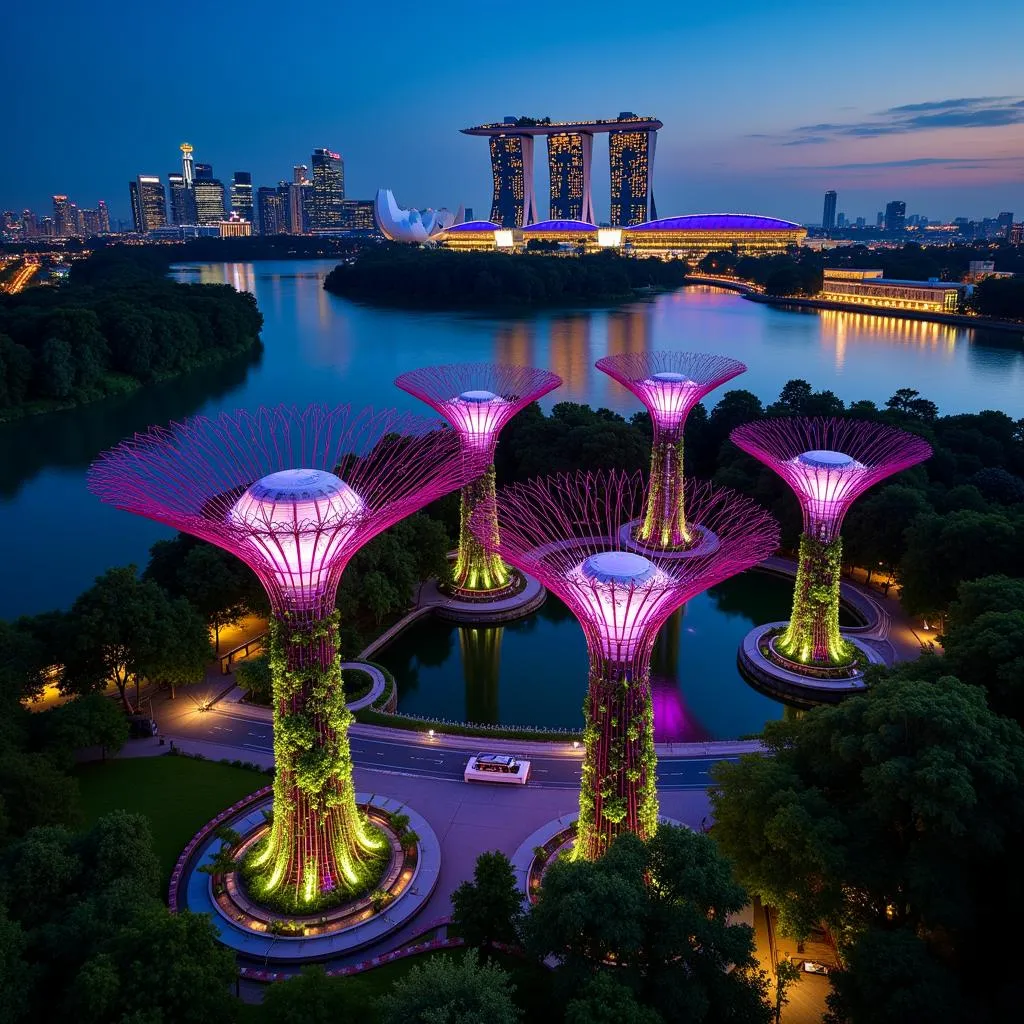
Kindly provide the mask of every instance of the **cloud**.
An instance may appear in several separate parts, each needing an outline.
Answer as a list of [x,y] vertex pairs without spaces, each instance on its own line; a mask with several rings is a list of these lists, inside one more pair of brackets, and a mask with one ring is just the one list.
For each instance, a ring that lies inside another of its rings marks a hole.
[[963,169],[977,169],[990,167],[1002,163],[1024,162],[1024,155],[1004,157],[971,157],[967,158],[949,157],[925,157],[895,160],[844,163],[824,165],[806,165],[794,169],[819,171],[866,170],[905,168],[914,168],[939,165],[954,166]]
[[997,97],[984,97],[960,98],[901,105],[889,108],[881,113],[890,115],[895,114],[914,113],[976,106],[980,104],[987,104],[998,103],[1012,100],[1016,97],[1008,96],[1001,96]]
[[1002,96],[998,97],[965,97],[898,105],[880,112],[870,119],[845,123],[829,122],[799,126],[780,136],[775,136],[777,145],[794,146],[817,144],[843,138],[869,138],[955,128],[961,129],[998,127],[1024,123],[1024,99]]

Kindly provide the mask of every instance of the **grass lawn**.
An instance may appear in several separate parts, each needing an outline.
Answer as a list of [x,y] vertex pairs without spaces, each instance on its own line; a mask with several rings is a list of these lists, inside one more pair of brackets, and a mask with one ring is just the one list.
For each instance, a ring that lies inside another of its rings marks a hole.
[[246,795],[269,784],[270,777],[253,771],[186,757],[157,756],[116,759],[82,765],[78,772],[83,807],[87,826],[111,810],[123,809],[144,814],[150,821],[155,847],[166,880],[184,847],[199,828],[221,811]]

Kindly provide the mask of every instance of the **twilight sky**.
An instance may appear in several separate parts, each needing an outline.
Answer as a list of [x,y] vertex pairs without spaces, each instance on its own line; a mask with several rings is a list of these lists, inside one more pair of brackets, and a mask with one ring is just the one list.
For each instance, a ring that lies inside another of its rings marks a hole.
[[[823,191],[837,189],[840,211],[872,220],[889,198],[931,218],[991,216],[1004,209],[1024,218],[1024,82],[1019,51],[1024,28],[1024,2],[996,0],[966,8],[960,0],[734,0],[729,4],[687,5],[674,0],[552,0],[283,4],[269,0],[180,6],[109,0],[54,0],[44,8],[22,3],[4,6],[0,85],[7,100],[4,136],[16,157],[0,161],[0,209],[49,211],[51,194],[64,191],[82,207],[106,198],[114,217],[128,218],[127,181],[137,173],[166,174],[178,166],[178,143],[187,140],[225,183],[235,169],[252,170],[254,184],[276,184],[319,145],[341,150],[349,198],[370,198],[378,186],[390,187],[405,206],[471,205],[478,217],[489,213],[490,181],[486,140],[461,136],[457,129],[512,114],[559,119],[609,117],[625,109],[661,118],[654,185],[659,214],[729,211],[771,214],[811,223],[820,220]],[[608,217],[606,136],[595,139],[594,196],[599,219]],[[540,214],[547,215],[544,147],[537,144],[537,182]]]

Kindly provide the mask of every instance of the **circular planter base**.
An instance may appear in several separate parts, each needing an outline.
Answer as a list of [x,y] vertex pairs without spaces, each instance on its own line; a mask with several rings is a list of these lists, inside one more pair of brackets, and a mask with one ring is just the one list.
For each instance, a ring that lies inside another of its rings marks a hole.
[[623,546],[640,554],[655,556],[664,559],[683,559],[712,554],[719,546],[718,536],[710,530],[696,524],[691,524],[690,528],[696,536],[693,544],[685,549],[663,549],[640,541],[634,536],[643,520],[637,519],[625,524],[620,528],[618,539]]
[[[512,858],[513,868],[526,903],[531,904],[535,902],[545,873],[558,857],[572,848],[576,838],[578,812],[564,815],[547,823],[536,830],[518,847]],[[683,828],[689,828],[685,823],[660,814],[658,822]]]
[[814,668],[806,668],[774,651],[771,645],[774,635],[787,626],[786,622],[775,622],[756,627],[747,634],[738,651],[738,667],[745,680],[761,692],[799,708],[809,708],[825,703],[837,703],[848,695],[865,692],[864,671],[868,664],[885,664],[884,658],[872,647],[857,637],[843,631],[843,638],[857,649],[859,660],[853,669],[829,670],[815,674]]
[[[288,915],[263,906],[245,892],[236,873],[212,876],[198,869],[211,862],[222,844],[215,832],[224,825],[243,835],[238,847],[241,854],[265,833],[267,826],[263,812],[272,805],[272,793],[266,788],[207,824],[186,848],[173,874],[169,901],[172,910],[184,908],[210,914],[220,941],[241,956],[276,963],[295,963],[332,958],[378,942],[385,936],[403,926],[422,909],[438,881],[441,846],[426,820],[412,809],[391,798],[357,793],[358,805],[390,840],[391,854],[375,892],[381,896],[368,895],[311,915]],[[387,819],[394,813],[409,815],[409,826],[420,838],[404,851]]]
[[[435,614],[445,620],[466,623],[495,624],[520,618],[530,614],[542,605],[547,595],[545,588],[533,577],[513,571],[517,581],[516,585],[491,594],[473,596],[455,591],[447,592],[439,588],[436,583],[427,584],[424,590],[424,599],[430,603]],[[426,587],[434,587],[435,594],[431,594]]]

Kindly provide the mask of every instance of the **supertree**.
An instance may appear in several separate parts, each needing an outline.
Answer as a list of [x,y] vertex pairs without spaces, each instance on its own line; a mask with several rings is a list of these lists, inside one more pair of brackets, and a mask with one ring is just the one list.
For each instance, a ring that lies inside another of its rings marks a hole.
[[802,509],[803,523],[791,619],[786,630],[773,641],[774,652],[799,664],[818,667],[839,667],[850,664],[855,657],[853,645],[839,634],[839,607],[841,558],[840,526],[847,511],[855,499],[876,482],[929,458],[932,449],[922,438],[882,424],[852,419],[809,417],[766,419],[738,427],[730,433],[734,443],[779,474],[794,491]]
[[635,532],[635,539],[641,546],[664,550],[686,550],[694,541],[694,534],[687,522],[684,491],[684,426],[689,412],[705,395],[746,370],[744,363],[717,354],[676,351],[656,351],[620,354],[599,359],[595,365],[637,396],[650,413],[654,431],[648,498]]
[[527,405],[562,384],[560,376],[545,370],[513,365],[480,362],[434,366],[407,372],[396,378],[395,384],[426,403],[448,419],[458,432],[467,451],[483,458],[484,469],[480,476],[463,487],[461,495],[459,544],[452,582],[452,593],[470,598],[496,596],[509,587],[512,578],[500,555],[480,544],[467,524],[475,509],[488,503],[495,493],[494,455],[499,433],[508,421]]
[[512,566],[536,576],[571,609],[585,633],[589,658],[588,693],[584,703],[585,745],[576,856],[592,859],[601,855],[615,836],[625,830],[649,837],[658,825],[650,670],[651,654],[658,630],[672,612],[700,592],[754,565],[775,549],[779,532],[773,519],[750,499],[702,481],[689,481],[691,505],[701,524],[714,532],[717,544],[703,547],[685,560],[652,551],[647,555],[621,550],[620,529],[640,511],[649,496],[641,474],[611,472],[562,474],[501,489],[497,501],[500,535],[492,532],[492,509],[478,509],[471,523],[482,543],[499,551]]
[[273,682],[275,780],[272,823],[266,837],[248,854],[242,870],[254,895],[271,905],[297,911],[330,905],[373,884],[387,845],[356,805],[347,732],[351,717],[345,706],[338,648],[337,586],[347,562],[362,545],[394,523],[476,475],[480,469],[462,451],[458,435],[441,421],[394,412],[315,406],[238,411],[149,429],[100,456],[89,471],[89,488],[106,502],[201,538],[234,553],[256,573],[270,598],[269,659]]

